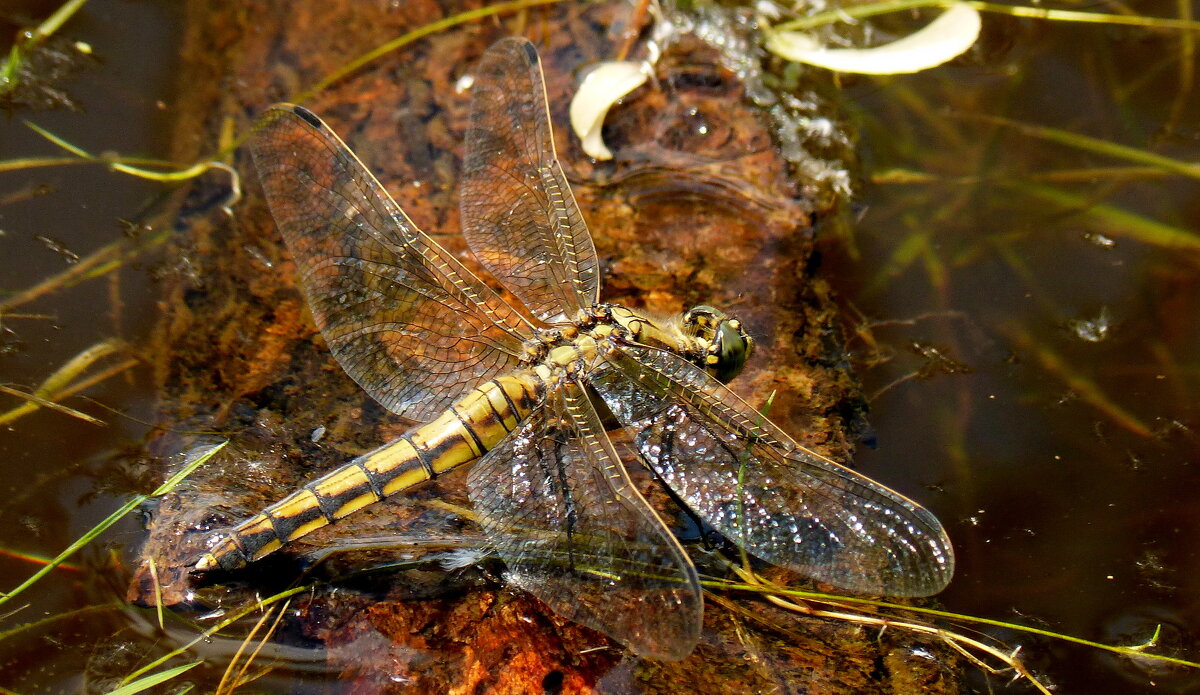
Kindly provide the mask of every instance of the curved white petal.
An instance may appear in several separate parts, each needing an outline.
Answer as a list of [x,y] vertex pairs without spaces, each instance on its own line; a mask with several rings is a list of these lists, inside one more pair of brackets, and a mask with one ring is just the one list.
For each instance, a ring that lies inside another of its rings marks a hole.
[[828,49],[809,34],[798,32],[766,30],[766,48],[784,58],[840,72],[868,74],[893,74],[910,73],[931,68],[946,62],[968,50],[978,37],[981,23],[979,13],[967,4],[954,4],[928,25],[910,35],[887,44],[867,49]]
[[569,112],[571,126],[576,136],[580,138],[583,151],[597,160],[609,160],[614,156],[602,140],[601,131],[605,116],[612,105],[648,80],[648,67],[645,63],[630,61],[607,61],[599,64],[587,74],[571,102]]

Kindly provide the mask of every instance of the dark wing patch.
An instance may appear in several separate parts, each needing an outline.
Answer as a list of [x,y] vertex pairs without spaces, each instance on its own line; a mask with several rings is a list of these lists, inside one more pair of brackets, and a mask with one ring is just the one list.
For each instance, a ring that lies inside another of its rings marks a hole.
[[490,542],[509,568],[509,580],[545,602],[554,612],[611,636],[641,656],[675,660],[688,656],[699,637],[703,604],[694,567],[673,535],[632,485],[590,402],[578,385],[564,384],[520,427],[472,468],[468,481],[469,494]]

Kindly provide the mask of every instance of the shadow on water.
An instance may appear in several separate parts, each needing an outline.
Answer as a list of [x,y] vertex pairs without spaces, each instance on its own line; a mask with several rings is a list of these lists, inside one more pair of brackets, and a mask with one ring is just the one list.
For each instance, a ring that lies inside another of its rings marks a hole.
[[[850,353],[870,400],[871,447],[859,446],[858,469],[914,495],[946,522],[958,552],[959,574],[940,599],[948,610],[1029,624],[1108,643],[1142,643],[1161,625],[1161,650],[1194,659],[1200,572],[1196,402],[1200,239],[1195,180],[1057,142],[1022,125],[1061,129],[1194,162],[1200,118],[1179,33],[987,18],[983,41],[968,59],[925,75],[844,82],[844,108],[858,129],[863,172],[855,222],[817,242],[823,260],[816,275],[834,283],[841,297]],[[160,479],[141,447],[155,410],[155,377],[144,367],[105,382],[69,404],[109,423],[102,428],[59,413],[39,412],[0,429],[0,543],[8,552],[52,556],[133,494],[153,489]],[[0,685],[18,692],[99,691],[146,661],[158,630],[153,611],[123,607],[131,551],[144,537],[131,517],[16,602],[1,629],[80,608],[80,615],[0,641]],[[94,0],[65,33],[89,42],[102,60],[67,83],[84,112],[22,113],[0,125],[0,159],[46,154],[52,148],[19,122],[27,117],[88,150],[155,155],[171,151],[174,54],[181,23],[175,4]],[[129,231],[119,220],[134,219],[163,189],[88,165],[0,174],[0,290],[27,288]],[[34,386],[86,346],[117,334],[139,350],[158,315],[156,282],[165,274],[189,272],[149,254],[105,279],[88,281],[17,309],[36,318],[0,317],[0,383]],[[1159,672],[1105,654],[999,631],[1065,692],[1113,693],[1194,691],[1195,673]],[[271,653],[297,674],[328,668],[293,634]],[[37,566],[15,555],[0,562],[0,588],[16,586]],[[326,674],[302,682],[284,675],[257,688],[321,692]],[[238,644],[220,640],[200,646],[199,656],[223,662]],[[49,8],[32,2],[0,19],[40,18]],[[627,276],[658,273],[655,258],[621,266]],[[669,211],[670,184],[646,194]],[[1001,688],[1002,680],[972,672],[973,686]],[[190,633],[166,636],[173,645],[193,638]],[[1164,4],[1146,2],[1139,9],[1158,13]]]

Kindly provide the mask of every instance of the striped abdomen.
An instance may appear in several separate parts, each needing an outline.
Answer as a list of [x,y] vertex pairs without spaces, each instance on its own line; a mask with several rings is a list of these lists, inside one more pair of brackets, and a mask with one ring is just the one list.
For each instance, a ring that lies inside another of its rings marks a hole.
[[546,389],[542,380],[533,370],[500,377],[481,385],[435,419],[313,481],[221,535],[196,564],[196,570],[232,570],[258,560],[286,544],[370,504],[432,478],[445,471],[476,461],[522,422],[539,402]]

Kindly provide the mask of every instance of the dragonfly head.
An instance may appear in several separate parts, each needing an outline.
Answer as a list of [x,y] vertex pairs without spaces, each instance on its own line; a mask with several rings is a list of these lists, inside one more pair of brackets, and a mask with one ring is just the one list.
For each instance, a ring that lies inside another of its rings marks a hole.
[[711,306],[701,305],[688,310],[683,316],[682,328],[687,335],[698,340],[706,346],[703,367],[711,375],[723,383],[729,382],[741,372],[753,349],[753,342],[738,320]]

